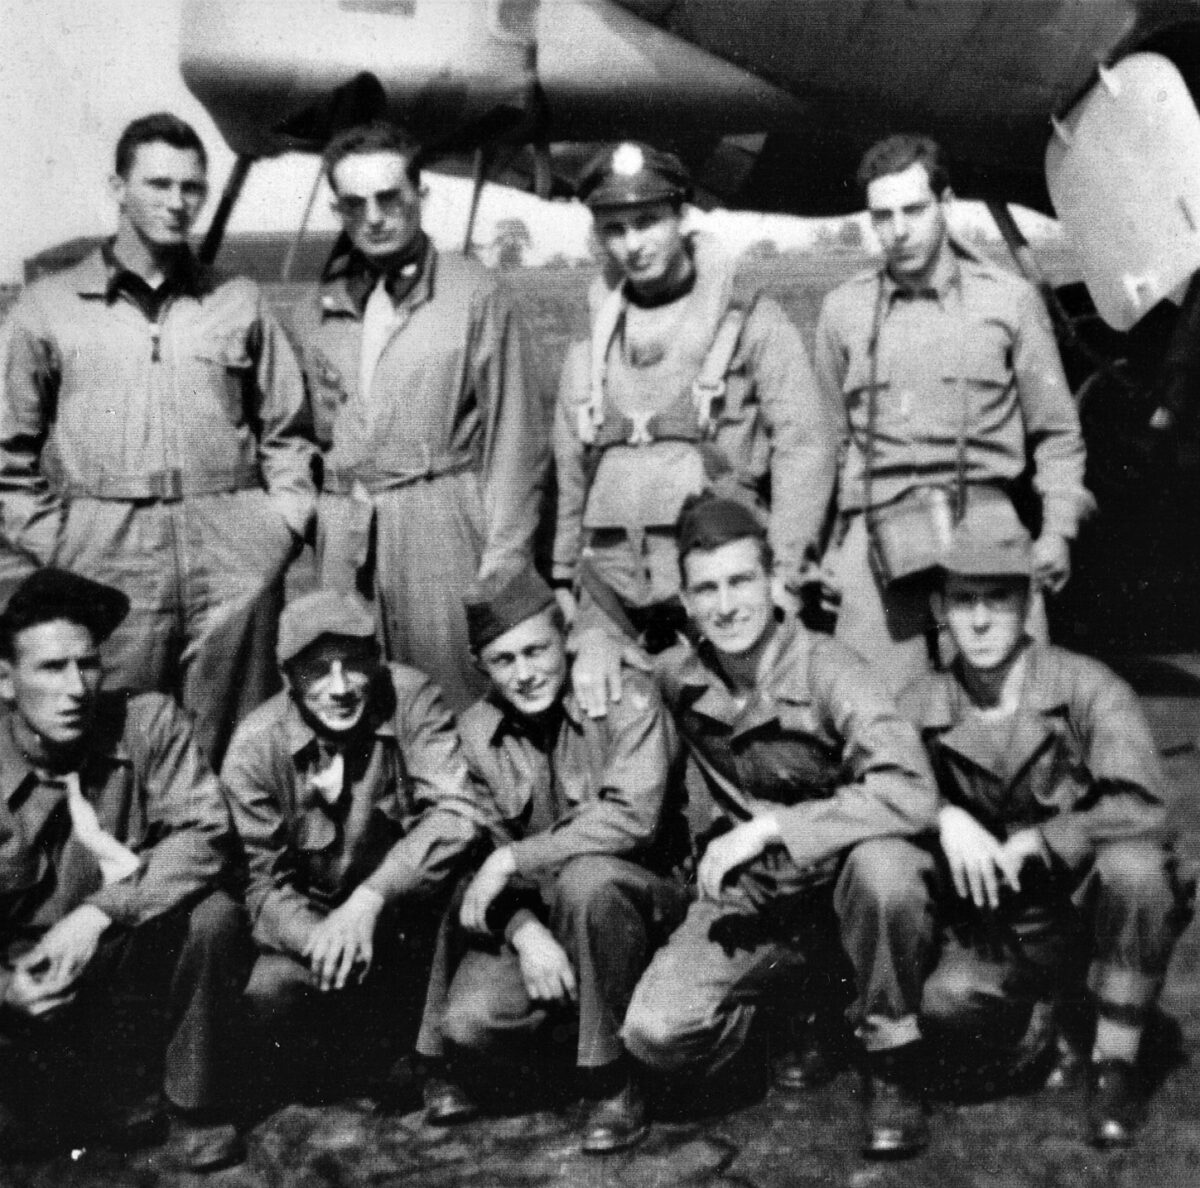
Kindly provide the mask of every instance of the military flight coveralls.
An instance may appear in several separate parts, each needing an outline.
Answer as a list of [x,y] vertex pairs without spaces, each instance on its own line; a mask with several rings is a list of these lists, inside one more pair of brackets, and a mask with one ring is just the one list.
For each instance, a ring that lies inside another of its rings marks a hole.
[[173,691],[196,719],[197,742],[216,763],[238,721],[279,686],[272,652],[284,571],[311,519],[315,502],[302,379],[294,354],[256,284],[246,279],[225,280],[190,259],[167,284],[165,300],[155,300],[145,283],[119,267],[109,250],[98,250],[74,267],[30,286],[14,308],[0,421],[0,498],[4,533],[11,545],[125,592],[132,610],[103,648],[108,688]]
[[622,1032],[629,1053],[655,1068],[716,1070],[735,1054],[747,1037],[764,984],[796,960],[807,961],[810,983],[820,985],[830,966],[830,939],[839,937],[856,979],[855,1023],[869,1052],[899,1047],[918,1038],[917,1012],[930,944],[914,915],[924,902],[910,887],[905,872],[923,865],[924,853],[911,839],[931,828],[937,803],[932,778],[915,731],[902,720],[866,665],[843,644],[784,623],[776,659],[751,698],[742,704],[729,689],[706,645],[681,644],[658,657],[658,672],[667,703],[712,796],[714,820],[733,826],[769,812],[781,823],[782,845],[772,847],[731,880],[721,903],[702,898],[692,904],[684,922],[657,953],[635,991]]
[[[709,235],[694,236],[695,288],[667,306],[640,311],[619,288],[598,279],[591,292],[592,338],[572,347],[562,372],[554,428],[558,489],[553,578],[580,586],[582,620],[588,623],[597,579],[614,594],[634,634],[644,631],[654,609],[673,603],[676,621],[682,622],[674,526],[685,497],[717,484],[770,504],[769,536],[783,583],[796,588],[803,559],[814,557],[835,474],[838,402],[823,405],[799,334],[776,303],[754,292]],[[613,605],[599,609],[615,619]]]
[[[250,963],[242,912],[216,882],[228,857],[229,819],[214,775],[194,744],[190,722],[173,701],[159,694],[105,695],[100,701],[85,759],[71,776],[56,777],[32,767],[16,741],[10,713],[0,713],[0,999],[7,990],[15,959],[32,949],[52,926],[83,904],[92,904],[113,921],[80,979],[75,1001],[48,1020],[26,1021],[12,1011],[0,1012],[0,1092],[15,1109],[70,1093],[73,1100],[104,1108],[120,1097],[129,1066],[119,1073],[131,1030],[143,1044],[148,1028],[165,1049],[164,1092],[171,1103],[184,1110],[227,1108],[228,1083],[221,1084],[222,1046],[235,1038],[236,1003]],[[132,856],[129,872],[106,869],[100,859],[114,840]],[[77,796],[95,817],[78,825]],[[161,1028],[153,1019],[165,1004],[168,1017]]]
[[1034,1003],[1069,996],[1071,986],[1086,983],[1099,1014],[1124,1023],[1143,1023],[1161,988],[1175,942],[1191,912],[1177,873],[1167,815],[1169,792],[1145,718],[1131,689],[1100,663],[1052,646],[1030,645],[1019,708],[1011,718],[980,719],[953,671],[924,675],[901,696],[901,710],[921,731],[945,803],[961,806],[1000,840],[1029,827],[1039,831],[1045,854],[1022,868],[1020,893],[1005,891],[998,911],[983,913],[956,896],[947,872],[942,869],[936,916],[940,918],[941,957],[925,988],[923,1014],[961,1050],[1018,1058]]
[[[813,366],[823,393],[843,409],[843,445],[838,491],[839,541],[830,559],[842,593],[836,636],[876,663],[894,694],[927,667],[928,583],[910,582],[885,588],[870,565],[865,512],[867,453],[872,457],[872,507],[892,505],[922,486],[952,491],[958,479],[961,438],[962,476],[970,490],[982,485],[1010,493],[1032,460],[1034,487],[1040,499],[1042,529],[1071,540],[1093,501],[1083,485],[1085,457],[1078,416],[1067,385],[1046,311],[1029,283],[950,242],[945,248],[931,287],[915,293],[896,284],[885,270],[864,273],[834,290],[825,300],[818,324]],[[874,433],[868,442],[872,372],[877,391]]]
[[455,919],[448,919],[439,962],[432,979],[419,1050],[429,1057],[443,1057],[446,1040],[459,1050],[497,1054],[527,1051],[529,1040],[555,1013],[527,997],[515,951],[503,942],[531,913],[545,923],[569,956],[578,984],[577,1066],[584,1069],[608,1067],[623,1054],[619,1031],[631,994],[652,953],[684,916],[689,895],[680,875],[688,853],[688,838],[677,800],[681,792],[678,738],[657,689],[641,674],[630,676],[623,697],[603,720],[586,717],[570,692],[564,695],[551,725],[544,734],[493,695],[479,702],[461,718],[460,728],[473,775],[487,797],[489,821],[496,845],[511,845],[518,873],[489,912],[497,934],[491,942],[465,936]]
[[335,257],[320,288],[295,313],[295,328],[324,459],[324,484],[319,508],[318,547],[321,584],[360,591],[377,599],[385,654],[432,675],[453,711],[463,710],[486,691],[486,683],[471,662],[460,594],[472,581],[509,563],[529,561],[550,459],[548,418],[528,369],[525,333],[507,290],[481,264],[426,246],[419,279],[395,307],[394,320],[373,368],[363,367],[364,286],[358,283],[362,268],[353,253]]
[[[288,692],[277,694],[242,723],[227,753],[221,781],[248,864],[246,899],[258,954],[246,991],[251,1016],[261,1036],[285,1038],[307,1034],[306,1012],[323,1009],[345,1024],[350,1040],[368,1035],[382,1043],[395,1038],[406,1011],[414,1019],[420,1011],[440,912],[437,901],[483,829],[453,721],[434,683],[413,669],[393,664],[387,668],[367,710],[374,725],[367,744],[342,752],[320,739]],[[376,928],[374,961],[368,978],[335,994],[320,995],[303,951],[315,926],[361,885],[378,893],[386,903]]]

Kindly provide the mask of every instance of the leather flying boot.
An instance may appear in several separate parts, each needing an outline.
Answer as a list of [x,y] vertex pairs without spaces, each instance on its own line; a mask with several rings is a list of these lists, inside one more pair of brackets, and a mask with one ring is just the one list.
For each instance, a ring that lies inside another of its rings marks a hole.
[[1139,1124],[1141,1103],[1137,1083],[1137,1074],[1134,1065],[1127,1061],[1114,1059],[1096,1062],[1090,1065],[1088,1085],[1087,1122],[1088,1139],[1093,1145],[1102,1149],[1126,1148],[1133,1144],[1133,1134]]
[[449,1126],[469,1121],[479,1114],[478,1104],[456,1080],[443,1076],[431,1076],[426,1079],[423,1089],[424,1119],[428,1124],[436,1126]]

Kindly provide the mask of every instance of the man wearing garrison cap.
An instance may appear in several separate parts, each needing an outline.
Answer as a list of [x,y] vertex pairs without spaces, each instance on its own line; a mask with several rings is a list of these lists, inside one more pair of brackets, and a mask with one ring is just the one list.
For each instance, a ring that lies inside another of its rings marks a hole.
[[582,1149],[595,1154],[630,1146],[646,1133],[645,1105],[627,1064],[618,1032],[630,995],[653,950],[683,916],[687,894],[672,872],[686,852],[686,833],[673,801],[679,790],[677,737],[655,687],[639,674],[628,684],[622,703],[602,722],[583,716],[569,688],[563,616],[550,589],[532,569],[507,570],[475,587],[465,601],[472,648],[493,688],[459,720],[464,747],[473,775],[486,793],[495,848],[472,880],[443,938],[444,978],[433,978],[419,1049],[430,1058],[446,1060],[445,1075],[427,1087],[427,1119],[443,1125],[475,1112],[461,1077],[492,1057],[511,1075],[512,1059],[528,1053],[534,1036],[546,1040],[554,1024],[579,1020],[575,1059],[587,1105],[582,1127]]
[[436,897],[452,880],[481,830],[466,767],[451,717],[436,686],[419,671],[383,661],[375,636],[374,616],[357,594],[320,589],[288,604],[279,624],[278,658],[287,688],[258,709],[238,728],[222,769],[222,782],[248,863],[247,900],[258,956],[245,993],[252,1022],[266,1052],[283,1049],[271,1070],[276,1089],[287,1092],[286,1070],[309,1075],[316,1064],[297,1063],[299,1039],[317,1035],[377,1058],[396,1057],[406,1015],[414,1022],[420,1008],[441,906]]
[[908,1155],[926,1144],[927,1128],[918,1097],[905,1078],[915,1062],[921,972],[928,961],[919,926],[909,924],[909,905],[893,893],[898,876],[919,863],[923,852],[909,839],[932,827],[935,790],[919,741],[860,657],[834,640],[810,634],[797,619],[780,616],[772,600],[773,551],[756,513],[741,502],[708,495],[685,503],[677,528],[683,598],[698,644],[682,642],[655,659],[661,690],[711,798],[711,823],[697,872],[698,894],[683,923],[654,958],[633,995],[622,1033],[630,1054],[660,1071],[718,1073],[746,1041],[769,971],[800,973],[792,997],[814,1016],[808,1038],[776,1076],[784,1088],[803,1089],[830,1075],[830,1051],[817,1041],[837,1035],[842,982],[854,987],[851,1016],[866,1049],[867,1089],[863,1147],[866,1155]]
[[[245,970],[240,910],[217,886],[229,839],[228,817],[215,778],[194,742],[189,720],[172,700],[155,692],[131,697],[103,692],[98,648],[125,618],[130,603],[122,592],[66,571],[46,567],[32,573],[15,589],[0,620],[0,1000],[0,1159],[17,1155],[22,1145],[75,1145],[131,1104],[119,1091],[130,1069],[108,1037],[150,1034],[160,1051],[165,1047],[163,1094],[172,1119],[170,1156],[189,1170],[203,1170],[241,1159],[241,1139],[221,1111],[228,1095],[217,1045],[228,1036]],[[166,1003],[166,1027],[155,1022],[155,1010]]]
[[571,349],[562,372],[554,432],[558,487],[553,579],[566,614],[581,616],[580,626],[615,626],[654,652],[671,645],[685,617],[680,602],[673,525],[687,495],[718,485],[771,504],[769,535],[779,560],[774,592],[778,604],[794,611],[804,557],[815,557],[834,475],[837,431],[836,406],[822,407],[802,340],[783,312],[708,234],[685,232],[684,205],[691,196],[691,181],[679,158],[647,145],[626,142],[604,150],[586,167],[578,192],[593,214],[605,270],[590,290],[591,334]]
[[[931,930],[935,919],[942,921],[941,957],[924,990],[925,1027],[951,1056],[968,1052],[973,1071],[1013,1071],[1052,1032],[1045,1022],[1052,1009],[1060,1016],[1059,1058],[1049,1083],[1065,1086],[1090,1063],[1078,1032],[1093,1025],[1086,1127],[1089,1139],[1100,1147],[1129,1146],[1139,1113],[1136,1061],[1142,1029],[1161,987],[1176,938],[1189,914],[1175,867],[1167,810],[1168,788],[1149,729],[1133,692],[1107,668],[1093,660],[1031,641],[1025,627],[1037,559],[1028,534],[1006,503],[970,502],[943,561],[934,608],[958,651],[950,670],[920,677],[900,698],[901,711],[921,730],[943,797],[938,819],[942,862],[914,872],[908,894],[927,899],[930,884],[940,887],[937,910],[920,914]],[[1083,1019],[1066,1017],[1069,1004],[1082,1009]]]

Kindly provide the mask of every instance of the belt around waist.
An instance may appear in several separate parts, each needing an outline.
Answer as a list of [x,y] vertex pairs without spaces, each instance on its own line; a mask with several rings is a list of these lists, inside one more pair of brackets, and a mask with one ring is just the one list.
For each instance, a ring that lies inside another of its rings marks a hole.
[[64,498],[89,498],[103,500],[176,502],[188,497],[226,493],[262,487],[261,473],[256,465],[223,472],[194,473],[175,468],[160,470],[141,475],[120,475],[100,474],[84,480],[68,480],[63,484]]
[[475,453],[438,453],[430,451],[421,460],[414,460],[412,465],[385,472],[360,470],[356,471],[339,471],[331,467],[325,470],[322,489],[325,494],[350,495],[361,489],[373,494],[480,468],[480,459]]

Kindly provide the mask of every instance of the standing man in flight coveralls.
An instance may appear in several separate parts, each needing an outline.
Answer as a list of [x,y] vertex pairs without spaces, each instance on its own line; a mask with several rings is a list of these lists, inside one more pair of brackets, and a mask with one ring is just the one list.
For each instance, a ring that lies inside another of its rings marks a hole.
[[162,112],[131,122],[118,141],[112,187],[120,214],[117,235],[74,267],[31,286],[14,308],[0,420],[0,502],[9,546],[119,588],[130,598],[131,610],[104,648],[110,688],[173,691],[195,716],[197,743],[217,762],[236,723],[276,687],[272,653],[284,572],[313,516],[312,448],[303,435],[305,396],[296,358],[257,285],[246,279],[222,279],[193,259],[186,240],[206,194],[206,152],[192,127]]
[[584,171],[579,193],[592,211],[606,271],[591,288],[591,338],[573,346],[563,367],[554,432],[559,497],[552,576],[569,618],[580,600],[581,626],[596,625],[605,613],[654,652],[671,645],[685,617],[680,601],[674,525],[685,497],[715,485],[771,506],[769,536],[777,558],[776,602],[794,613],[803,562],[814,557],[835,474],[838,404],[823,406],[800,336],[776,302],[764,297],[709,234],[685,234],[682,207],[691,195],[691,181],[678,157],[644,145],[626,142],[603,151]]
[[375,594],[387,658],[416,666],[439,683],[452,710],[462,710],[484,692],[486,683],[472,664],[461,597],[470,582],[508,563],[529,563],[549,461],[548,429],[538,394],[527,374],[525,334],[506,288],[478,262],[436,250],[421,227],[418,146],[390,124],[376,123],[346,130],[325,151],[325,167],[345,233],[317,290],[295,313],[295,326],[325,465],[319,512],[318,552],[321,584]]

